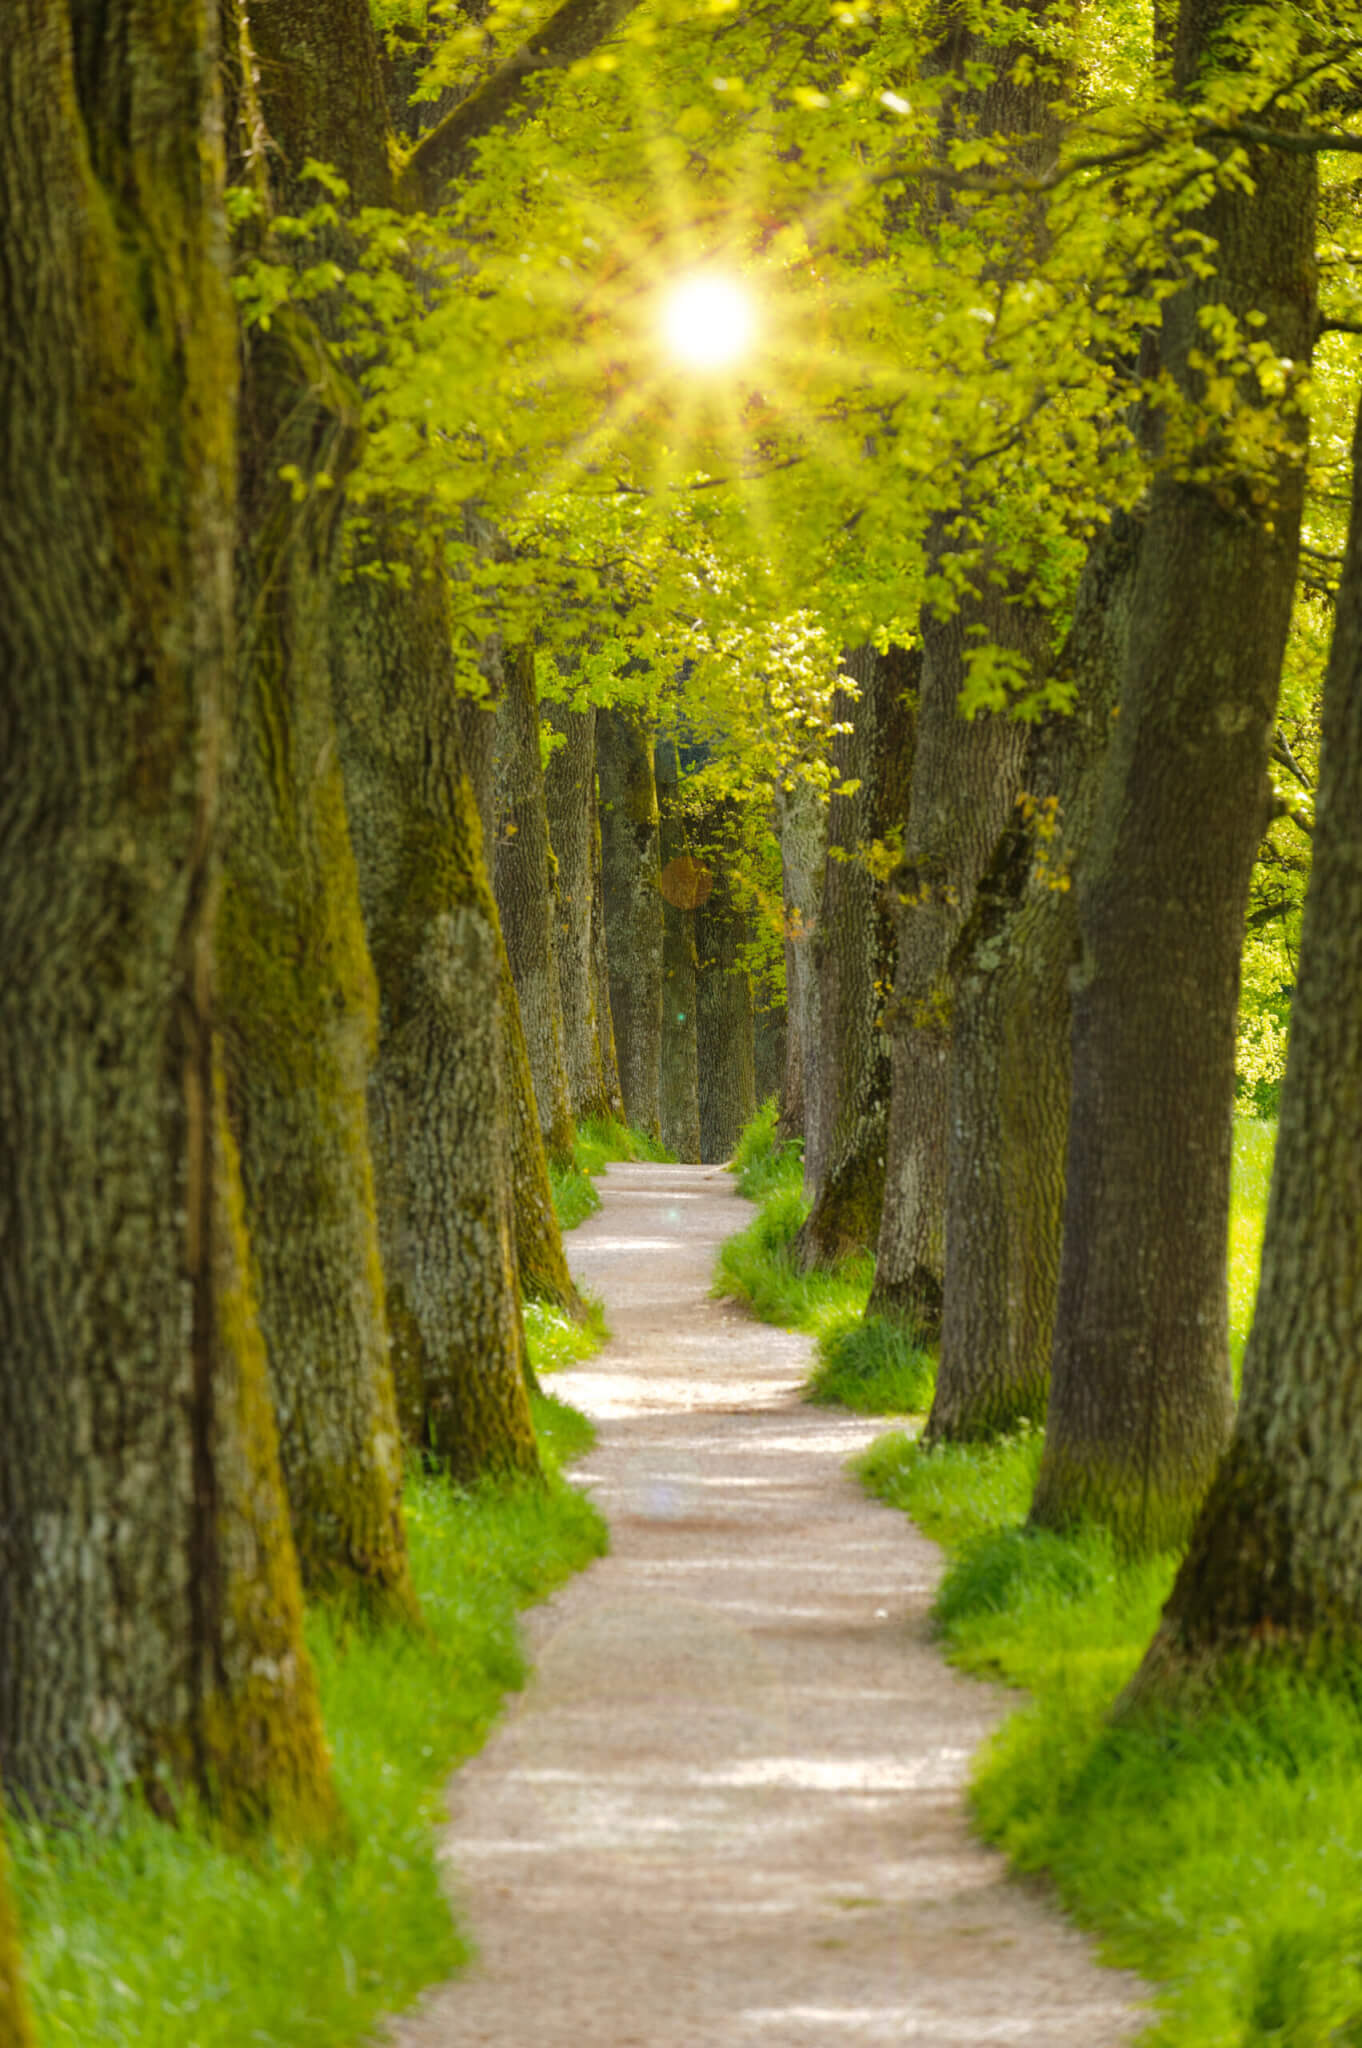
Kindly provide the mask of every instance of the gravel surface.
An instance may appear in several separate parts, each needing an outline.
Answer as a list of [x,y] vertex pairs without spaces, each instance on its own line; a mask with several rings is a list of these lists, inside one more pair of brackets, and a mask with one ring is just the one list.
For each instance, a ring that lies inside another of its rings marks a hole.
[[961,1797],[971,1754],[1015,1700],[946,1668],[924,1627],[941,1553],[897,1513],[867,1500],[842,1468],[885,1425],[800,1403],[810,1343],[708,1298],[716,1246],[753,1214],[717,1167],[629,1165],[609,1168],[602,1209],[568,1240],[575,1277],[604,1298],[614,1341],[554,1386],[599,1423],[600,1445],[575,1472],[610,1520],[613,1552],[527,1618],[535,1674],[481,1754],[453,1780],[445,1857],[457,1908],[479,1947],[478,1961],[393,2026],[395,2048],[709,2048],[910,2042],[929,2048],[1014,2041],[1032,2048],[1108,2048],[1139,2030],[1141,1984],[1098,1965],[1092,1949],[1039,1888],[1008,1879],[1002,1859],[968,1836]]

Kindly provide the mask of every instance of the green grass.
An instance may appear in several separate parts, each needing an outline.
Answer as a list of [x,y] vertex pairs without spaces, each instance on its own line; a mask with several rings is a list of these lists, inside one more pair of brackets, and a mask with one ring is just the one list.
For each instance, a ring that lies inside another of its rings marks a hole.
[[605,1319],[603,1305],[597,1297],[587,1294],[582,1297],[586,1313],[580,1320],[558,1305],[540,1300],[526,1301],[523,1306],[523,1318],[530,1359],[536,1375],[540,1377],[583,1362],[597,1352],[610,1334]]
[[776,1140],[777,1106],[772,1100],[761,1107],[740,1137],[729,1168],[737,1175],[739,1192],[762,1205],[754,1221],[720,1248],[714,1292],[743,1301],[760,1320],[809,1332],[818,1340],[818,1359],[803,1392],[808,1400],[874,1414],[912,1413],[930,1406],[935,1371],[933,1359],[896,1320],[864,1317],[873,1273],[873,1257],[867,1252],[849,1257],[831,1268],[804,1272],[792,1259],[790,1247],[809,1209],[802,1192],[802,1144]]
[[[1034,1431],[982,1448],[945,1447],[926,1453],[905,1434],[882,1437],[857,1464],[863,1483],[944,1543],[951,1559],[934,1608],[934,1623],[953,1662],[1028,1688],[1033,1700],[984,1749],[971,1792],[977,1826],[1025,1871],[1048,1872],[1074,1915],[1101,1935],[1106,1959],[1132,1967],[1159,1985],[1148,2048],[1362,2048],[1362,1670],[1322,1683],[1266,1668],[1234,1692],[1110,1721],[1111,1710],[1149,1642],[1178,1560],[1118,1561],[1105,1534],[1089,1529],[1064,1538],[1024,1528],[1043,1438]],[[1230,1258],[1232,1347],[1240,1356],[1252,1310],[1274,1131],[1245,1118],[1237,1127]]]
[[[267,1845],[248,1855],[231,1854],[191,1819],[170,1829],[130,1800],[99,1829],[9,1827],[27,1967],[42,2048],[341,2048],[364,2037],[376,2019],[459,1966],[468,1954],[441,1890],[434,1829],[442,1817],[439,1790],[450,1769],[480,1747],[507,1691],[525,1680],[515,1610],[543,1596],[605,1548],[605,1526],[590,1503],[555,1476],[549,1486],[458,1491],[439,1478],[414,1474],[407,1485],[406,1511],[413,1570],[429,1632],[424,1638],[345,1632],[322,1612],[308,1618],[338,1786],[354,1841],[351,1854],[288,1853]],[[561,1404],[541,1399],[534,1405],[549,1468],[585,1447],[591,1425]]]
[[550,1159],[548,1169],[553,1205],[561,1231],[572,1230],[601,1207],[601,1201],[591,1177],[600,1173],[610,1161],[646,1160],[668,1162],[673,1156],[658,1142],[612,1118],[583,1120],[578,1126],[571,1165],[559,1165]]

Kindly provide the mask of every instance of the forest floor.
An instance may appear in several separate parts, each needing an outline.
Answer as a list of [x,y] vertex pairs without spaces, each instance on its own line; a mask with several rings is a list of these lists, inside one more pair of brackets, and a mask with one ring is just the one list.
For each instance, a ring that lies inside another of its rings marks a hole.
[[926,1630],[942,1554],[898,1514],[867,1499],[843,1467],[885,1424],[804,1405],[796,1392],[811,1363],[811,1339],[765,1326],[708,1295],[717,1246],[751,1215],[721,1168],[613,1164],[601,1184],[604,1205],[569,1240],[575,1278],[604,1299],[614,1341],[563,1385],[600,1427],[599,1446],[574,1472],[609,1519],[613,1551],[526,1618],[534,1675],[482,1752],[454,1778],[445,1859],[462,1922],[479,1950],[472,1967],[391,2026],[395,2048],[713,2048],[907,2042],[930,2048],[1014,2041],[1035,2048],[1113,2048],[1139,2031],[1144,1988],[1134,1977],[1104,1968],[1042,1887],[1007,1877],[1003,1858],[969,1836],[962,1799],[972,1753],[1018,1697],[949,1670]]

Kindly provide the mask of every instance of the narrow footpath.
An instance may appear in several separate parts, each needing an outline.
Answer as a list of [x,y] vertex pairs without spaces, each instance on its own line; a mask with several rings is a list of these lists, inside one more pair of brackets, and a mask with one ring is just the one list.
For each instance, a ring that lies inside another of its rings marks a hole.
[[536,1673],[484,1750],[453,1781],[446,1853],[458,1908],[480,1951],[470,1970],[393,2026],[396,2048],[710,2048],[909,2042],[931,2048],[1009,2041],[1041,2048],[1110,2048],[1139,2030],[1141,1985],[1100,1965],[1040,1888],[1008,1879],[1003,1860],[968,1836],[962,1796],[971,1753],[1014,1701],[947,1668],[925,1632],[941,1554],[899,1514],[866,1499],[842,1467],[886,1425],[801,1404],[810,1341],[760,1324],[708,1295],[717,1245],[751,1217],[719,1168],[613,1165],[602,1183],[604,1207],[568,1240],[575,1277],[604,1298],[614,1341],[555,1386],[599,1424],[600,1445],[576,1471],[611,1522],[613,1552],[526,1619]]

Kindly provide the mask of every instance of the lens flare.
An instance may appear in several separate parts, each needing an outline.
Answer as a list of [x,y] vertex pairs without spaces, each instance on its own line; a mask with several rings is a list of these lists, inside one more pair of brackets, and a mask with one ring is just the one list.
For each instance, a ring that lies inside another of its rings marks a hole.
[[716,274],[695,274],[675,282],[664,295],[661,310],[661,334],[667,350],[675,359],[692,368],[713,370],[731,367],[749,351],[756,334],[755,308],[748,292],[732,279]]

